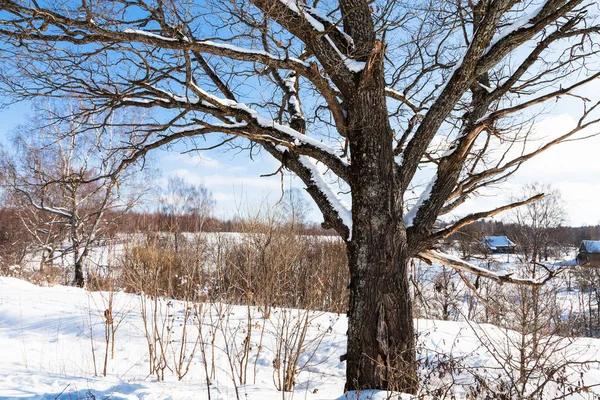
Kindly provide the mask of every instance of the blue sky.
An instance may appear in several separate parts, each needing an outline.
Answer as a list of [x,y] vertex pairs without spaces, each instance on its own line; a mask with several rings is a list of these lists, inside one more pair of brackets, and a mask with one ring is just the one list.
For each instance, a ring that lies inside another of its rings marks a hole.
[[[212,151],[201,154],[180,154],[187,149],[183,144],[178,144],[168,151],[158,149],[152,156],[162,173],[156,180],[157,185],[163,185],[170,176],[179,175],[191,183],[204,185],[212,192],[217,204],[216,216],[227,218],[265,205],[274,204],[281,196],[281,176],[259,177],[274,172],[280,167],[275,160],[265,153],[250,160],[246,152],[239,153],[218,151]],[[600,147],[600,137],[595,137],[585,141],[567,143],[554,148],[527,163],[510,180],[497,188],[484,191],[480,196],[457,210],[455,217],[503,205],[511,197],[518,197],[520,189],[524,184],[536,182],[551,184],[562,193],[568,217],[567,223],[571,225],[600,224],[600,209],[597,205],[597,200],[600,196],[600,163],[596,152]],[[552,135],[573,125],[576,121],[573,116],[581,111],[580,103],[563,106],[563,100],[559,108],[544,116],[540,116],[536,129],[540,132],[547,132]],[[13,127],[27,118],[30,106],[27,102],[0,111],[0,141],[4,140]],[[262,89],[258,82],[244,79],[245,91],[261,97]],[[287,174],[284,179],[284,188],[303,188],[301,181]],[[600,84],[586,90],[591,99],[600,91]],[[322,219],[315,207],[309,218],[318,222]]]
[[[255,156],[253,161],[249,159],[247,151],[237,154],[233,151],[216,150],[183,154],[190,147],[180,144],[168,150],[155,150],[151,155],[152,165],[159,168],[160,174],[155,178],[158,187],[163,187],[170,176],[180,176],[190,183],[203,185],[210,189],[216,202],[216,215],[222,218],[229,218],[239,214],[244,215],[255,210],[259,207],[270,206],[278,202],[281,196],[281,175],[263,177],[259,175],[271,174],[279,168],[278,162],[265,152]],[[32,112],[31,104],[23,102],[0,111],[0,141],[5,142],[17,124],[23,123]],[[304,187],[300,180],[287,173],[283,176],[285,189]],[[320,216],[314,206],[310,218],[320,223]],[[305,193],[304,197],[310,202],[309,198]]]
[[[179,175],[191,183],[204,185],[211,190],[216,201],[216,215],[222,218],[229,218],[241,213],[243,215],[277,202],[281,196],[281,176],[261,177],[259,175],[274,173],[280,164],[265,152],[250,160],[246,152],[238,153],[215,150],[201,153],[180,154],[188,147],[177,145],[171,150],[158,150],[151,156],[162,173],[156,180],[157,185],[162,186],[170,176]],[[560,190],[566,208],[568,225],[588,225],[600,223],[600,209],[597,205],[600,198],[600,161],[598,157],[600,146],[600,136],[589,139],[560,144],[527,163],[507,182],[496,188],[487,190],[465,206],[457,210],[456,216],[500,206],[510,197],[518,196],[522,185],[534,182],[547,183]],[[556,133],[567,129],[575,123],[576,109],[561,108],[541,117],[536,126],[537,131]],[[21,103],[0,111],[0,135],[2,142],[17,124],[23,122],[31,112],[29,103]],[[301,181],[287,173],[284,177],[284,188],[304,188]],[[320,214],[314,206],[309,218],[316,222],[321,222]],[[495,218],[502,219],[508,217],[501,215]],[[310,201],[305,193],[305,198]]]

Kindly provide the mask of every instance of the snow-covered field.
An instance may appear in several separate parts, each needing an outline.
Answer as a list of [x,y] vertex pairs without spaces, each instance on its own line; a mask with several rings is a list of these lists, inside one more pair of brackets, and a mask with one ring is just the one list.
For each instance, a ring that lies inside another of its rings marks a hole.
[[[116,331],[114,360],[108,359],[107,377],[102,376],[105,349],[105,312],[108,297],[107,293],[91,293],[81,289],[61,286],[39,287],[18,279],[2,277],[0,281],[0,398],[31,398],[162,399],[199,399],[208,398],[203,357],[198,346],[191,362],[188,374],[180,381],[173,369],[179,354],[184,303],[159,299],[167,319],[173,316],[174,326],[166,353],[169,365],[165,370],[165,380],[159,383],[155,376],[149,376],[148,350],[140,304],[141,296],[117,293],[114,299],[114,325],[123,320]],[[273,310],[268,321],[263,320],[260,310],[254,310],[252,344],[246,385],[239,385],[239,365],[230,366],[229,359],[239,364],[242,343],[247,331],[247,308],[240,306],[215,305],[201,312],[206,330],[203,334],[206,342],[215,336],[215,373],[210,386],[211,399],[253,398],[260,399],[283,398],[274,385],[274,352],[279,343],[274,339],[283,326],[285,317],[294,319],[302,310]],[[344,364],[339,361],[339,356],[345,353],[346,320],[334,314],[310,314],[311,328],[307,336],[305,351],[299,363],[305,370],[296,381],[295,397],[318,399],[339,397],[343,387]],[[263,324],[265,331],[260,356],[256,357]],[[188,326],[188,340],[198,333],[196,326]],[[206,354],[208,369],[212,368],[212,355]],[[187,347],[188,355],[194,344],[193,338]],[[217,312],[221,316],[223,324],[218,323]],[[206,349],[210,354],[211,346],[207,343]],[[212,314],[213,319],[211,324],[208,313]],[[215,331],[211,332],[210,326],[216,326]]]
[[[261,309],[250,308],[251,320],[248,320],[248,307],[218,304],[194,306],[166,299],[147,299],[147,311],[156,303],[159,307],[158,319],[170,328],[163,331],[166,364],[163,382],[149,373],[149,350],[141,304],[142,296],[116,292],[113,303],[113,326],[116,326],[114,359],[108,356],[106,377],[102,375],[106,347],[105,334],[108,294],[64,286],[40,287],[14,278],[0,277],[0,398],[85,399],[209,399],[225,399],[330,399],[343,398],[345,364],[338,359],[345,353],[347,323],[344,315],[275,309],[266,320]],[[428,367],[423,367],[422,374],[428,377],[428,389],[441,387],[450,380],[457,382],[445,395],[464,396],[475,374],[493,379],[503,373],[498,356],[506,337],[514,334],[489,325],[472,326],[464,322],[417,320],[422,349],[420,355],[429,359]],[[277,361],[277,349],[291,348],[307,314],[310,326],[297,365],[301,371],[295,379],[295,391],[286,393],[277,390],[278,374],[286,365]],[[573,341],[553,355],[559,360],[585,361],[600,360],[600,339],[579,338]],[[566,376],[574,381],[583,379],[590,390],[565,398],[593,398],[594,385],[600,384],[600,363],[594,362],[581,369],[568,369]],[[436,362],[440,355],[452,355],[461,367],[442,378]],[[181,342],[185,309],[189,314],[186,337],[188,343],[181,358]],[[179,381],[176,370],[177,360],[182,360],[183,372],[189,363],[189,372]],[[482,345],[482,337],[496,342],[496,351]],[[246,360],[243,355],[247,336],[251,338]],[[246,369],[246,384],[240,383],[240,374]],[[201,321],[200,337],[196,321]],[[207,385],[207,374],[213,377]],[[377,398],[387,398],[383,392]]]

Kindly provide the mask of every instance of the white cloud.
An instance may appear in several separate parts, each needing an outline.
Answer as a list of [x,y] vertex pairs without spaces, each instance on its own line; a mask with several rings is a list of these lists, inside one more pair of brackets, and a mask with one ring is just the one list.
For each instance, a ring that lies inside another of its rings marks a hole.
[[235,195],[232,193],[218,192],[214,192],[213,195],[214,200],[218,202],[223,201],[232,202],[230,201],[235,201]]
[[[600,146],[600,137],[559,144],[522,165],[510,180],[492,189],[487,190],[458,209],[455,215],[464,215],[472,212],[491,209],[504,204],[512,197],[518,196],[521,186],[528,183],[537,182],[547,183],[561,191],[568,213],[568,222],[573,225],[594,224],[600,221],[600,210],[594,202],[600,195],[600,166],[596,154]],[[248,204],[267,201],[270,205],[278,200],[281,194],[281,183],[280,176],[260,177],[261,174],[273,173],[280,164],[269,156],[259,156],[253,161],[219,153],[211,156],[174,153],[164,153],[163,158],[166,176],[179,175],[191,183],[204,185],[211,190],[217,203],[218,213],[223,216],[231,216]],[[533,135],[537,138],[553,138],[571,129],[578,121],[571,116],[563,113],[538,117],[540,121],[535,124]],[[536,149],[544,142],[540,140],[529,141],[528,150]],[[292,181],[292,187],[304,188],[298,178]],[[426,171],[419,174],[424,183],[428,182],[429,176]],[[518,155],[522,149],[515,147],[511,152],[512,157]],[[444,138],[436,140],[438,145],[447,145]],[[498,144],[496,149],[499,154],[506,144]],[[287,189],[291,186],[287,176],[283,186]],[[319,171],[324,173],[326,169],[324,165],[318,164]],[[321,220],[316,210],[312,215],[315,220]],[[562,112],[575,112],[578,110],[563,109]],[[500,214],[499,219],[505,218]]]
[[168,153],[163,156],[162,160],[170,164],[181,165],[181,164],[196,167],[218,168],[223,166],[223,164],[215,158],[203,155],[195,154],[185,154],[173,152],[174,153]]
[[[595,224],[600,222],[600,209],[597,205],[597,200],[600,196],[600,163],[597,153],[600,148],[600,136],[586,139],[560,143],[528,161],[524,163],[516,173],[506,182],[493,189],[487,189],[455,211],[454,216],[461,216],[474,212],[492,209],[507,203],[511,197],[518,197],[521,187],[526,184],[536,182],[548,184],[561,192],[567,213],[567,225],[580,225]],[[571,116],[566,114],[548,116],[535,124],[534,135],[538,138],[542,136],[553,138],[570,130],[576,125],[577,120]],[[529,151],[538,148],[543,142],[539,140],[528,144]],[[600,127],[596,127],[596,130],[590,129],[577,135],[577,137],[582,137],[599,131]],[[499,219],[506,219],[507,213],[495,217]],[[518,155],[515,149],[512,156]]]

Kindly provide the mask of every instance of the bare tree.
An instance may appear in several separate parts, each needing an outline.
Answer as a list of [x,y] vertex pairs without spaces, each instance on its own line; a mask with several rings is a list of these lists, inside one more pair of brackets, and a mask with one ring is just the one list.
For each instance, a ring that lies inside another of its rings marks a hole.
[[296,188],[291,188],[285,192],[282,201],[281,207],[284,217],[288,222],[293,230],[299,225],[301,226],[306,223],[308,215],[310,212],[310,204],[306,201],[302,192]]
[[514,209],[511,213],[511,218],[514,223],[515,235],[514,237],[517,241],[525,262],[547,261],[553,247],[558,247],[559,243],[552,237],[553,229],[559,227],[565,220],[566,213],[561,198],[560,192],[549,185],[545,185],[538,183],[532,183],[524,186],[520,197],[514,200],[522,200],[538,193],[545,193],[546,195],[543,199],[519,208]]
[[[97,244],[111,221],[106,216],[110,212],[110,218],[115,219],[139,202],[145,190],[135,176],[138,171],[134,168],[115,175],[110,173],[128,155],[113,151],[113,143],[120,140],[120,134],[114,130],[96,129],[82,132],[76,122],[53,121],[53,110],[39,113],[30,124],[18,127],[15,133],[13,151],[2,149],[0,163],[6,189],[12,193],[13,200],[21,211],[20,219],[43,254],[42,265],[56,257],[71,255],[74,268],[73,285],[84,287],[84,265],[93,247]],[[93,179],[97,176],[104,176],[100,179]]]
[[[177,176],[168,178],[166,187],[159,196],[159,212],[161,217],[165,219],[165,224],[160,228],[172,233],[182,233],[186,229],[192,228],[194,232],[201,230],[202,226],[211,215],[215,204],[211,193],[205,186],[188,183],[184,178]],[[188,219],[187,224],[184,223],[183,219]]]
[[[147,108],[156,111],[123,146],[133,153],[114,174],[144,156],[148,151],[187,138],[198,151],[222,145],[248,149],[251,156],[261,148],[300,178],[323,215],[325,226],[334,228],[346,241],[351,276],[346,389],[389,388],[415,393],[417,386],[412,309],[407,270],[413,256],[440,262],[500,281],[539,284],[545,280],[520,279],[509,274],[499,275],[436,251],[436,243],[472,222],[536,200],[539,196],[484,212],[471,214],[440,230],[435,222],[485,186],[503,181],[526,161],[598,122],[598,101],[589,99],[580,89],[600,76],[596,69],[598,22],[595,0],[494,0],[466,1],[326,0],[309,4],[301,0],[237,0],[217,1],[133,0],[97,1],[0,0],[0,36],[3,40],[0,85],[17,100],[35,96],[79,96],[90,105],[77,116],[89,122],[92,114],[106,116],[119,108]],[[535,117],[556,103],[581,111],[574,126],[566,132],[529,137]],[[351,210],[340,197],[339,191],[350,192]]]

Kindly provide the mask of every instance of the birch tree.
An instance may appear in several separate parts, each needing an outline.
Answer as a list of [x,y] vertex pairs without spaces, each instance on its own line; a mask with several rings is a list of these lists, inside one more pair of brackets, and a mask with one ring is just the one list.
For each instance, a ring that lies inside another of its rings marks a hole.
[[[598,9],[595,0],[412,0],[325,0],[308,3],[303,0],[78,0],[0,0],[1,85],[12,101],[39,96],[77,96],[89,106],[74,117],[107,116],[119,109],[151,109],[153,115],[121,147],[132,153],[113,174],[155,149],[187,138],[198,151],[222,145],[247,150],[250,156],[263,150],[300,178],[323,216],[325,226],[335,229],[346,242],[351,276],[346,389],[380,388],[415,392],[418,386],[412,308],[407,271],[410,259],[416,257],[504,282],[539,285],[550,276],[526,280],[510,274],[496,274],[439,251],[435,243],[474,221],[539,199],[542,194],[497,208],[472,213],[443,228],[439,221],[489,184],[499,184],[531,158],[564,141],[584,134],[597,123],[598,99],[587,96],[584,87],[598,79]],[[532,127],[540,114],[556,106],[573,112],[574,124],[565,132],[536,132]]]
[[42,251],[42,265],[58,258],[71,257],[74,276],[72,284],[83,288],[85,283],[84,266],[92,250],[102,238],[110,223],[138,203],[145,191],[145,186],[138,181],[139,171],[133,168],[116,175],[109,173],[123,160],[123,154],[113,151],[113,143],[120,139],[118,132],[102,129],[82,131],[76,122],[67,123],[53,119],[53,112],[49,110],[38,114],[30,123],[18,127],[14,138],[12,151],[3,148],[0,154],[0,166],[5,188],[11,194],[12,200],[20,211],[20,221],[26,228],[38,249]]

